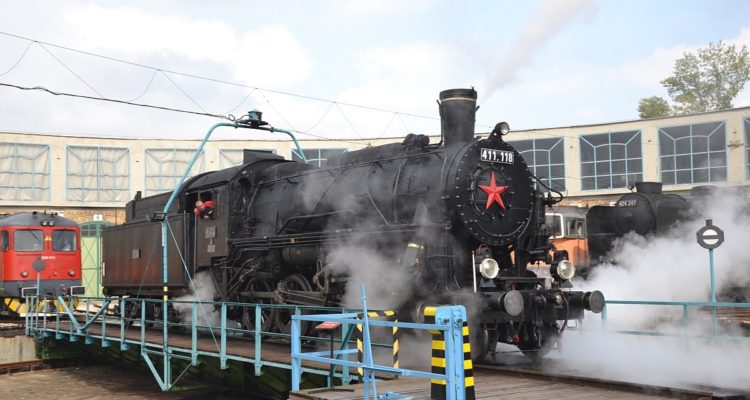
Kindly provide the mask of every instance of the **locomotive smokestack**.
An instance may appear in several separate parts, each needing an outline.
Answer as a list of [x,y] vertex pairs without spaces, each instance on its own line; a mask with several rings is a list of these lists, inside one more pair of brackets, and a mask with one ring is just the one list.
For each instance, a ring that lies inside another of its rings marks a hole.
[[474,138],[477,92],[473,89],[453,89],[442,91],[439,96],[439,107],[441,119],[441,134],[444,145],[447,146],[457,143],[465,143],[470,141]]
[[662,182],[636,182],[635,184],[636,192],[640,193],[653,194],[662,194]]

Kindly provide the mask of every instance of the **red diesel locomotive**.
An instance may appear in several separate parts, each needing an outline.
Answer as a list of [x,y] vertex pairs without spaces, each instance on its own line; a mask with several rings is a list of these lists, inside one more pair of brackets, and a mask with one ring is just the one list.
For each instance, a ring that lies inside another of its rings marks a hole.
[[79,294],[83,293],[80,242],[80,228],[76,222],[53,213],[26,212],[0,217],[0,297],[3,301],[0,307],[0,313],[7,315],[17,315],[25,313],[26,309],[23,299],[24,295],[35,294],[38,281],[40,296],[51,296]]

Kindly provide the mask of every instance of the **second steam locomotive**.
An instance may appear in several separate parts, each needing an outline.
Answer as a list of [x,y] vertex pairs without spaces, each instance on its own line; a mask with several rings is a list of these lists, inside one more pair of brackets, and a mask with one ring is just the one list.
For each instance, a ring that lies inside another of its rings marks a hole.
[[[440,92],[441,141],[432,145],[426,135],[409,134],[402,142],[343,153],[322,168],[284,159],[269,152],[245,151],[244,165],[198,175],[183,183],[166,217],[162,212],[170,193],[135,199],[128,203],[126,223],[105,231],[103,284],[108,295],[160,296],[162,291],[162,266],[159,218],[167,218],[170,228],[168,272],[170,293],[186,292],[189,278],[204,270],[210,272],[223,301],[317,305],[343,305],[349,284],[356,289],[361,281],[387,288],[381,296],[395,300],[388,306],[414,316],[423,305],[453,303],[467,305],[472,325],[473,353],[482,357],[499,342],[512,343],[528,354],[540,354],[550,347],[568,319],[583,319],[584,310],[601,311],[605,303],[601,292],[580,292],[566,288],[576,269],[570,261],[549,255],[549,231],[545,225],[545,208],[559,200],[545,193],[519,153],[503,139],[509,125],[500,122],[486,138],[475,138],[474,129],[477,93],[472,89],[453,89]],[[290,317],[278,312],[265,315],[265,329],[286,331]],[[535,276],[526,266],[537,261],[551,262],[553,279]],[[237,319],[248,325],[252,315],[238,315]],[[193,210],[198,201],[214,207]]]

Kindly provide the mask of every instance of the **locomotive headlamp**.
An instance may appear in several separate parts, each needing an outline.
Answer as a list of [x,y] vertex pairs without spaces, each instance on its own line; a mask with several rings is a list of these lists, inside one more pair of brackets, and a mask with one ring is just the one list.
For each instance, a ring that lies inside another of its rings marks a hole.
[[48,221],[44,220],[41,221],[41,226],[46,226],[48,225]]
[[561,260],[557,265],[553,265],[551,269],[551,274],[557,279],[566,281],[572,279],[575,274],[576,270],[574,263],[569,260]]
[[493,279],[498,276],[499,270],[499,265],[494,259],[490,258],[486,258],[479,264],[479,270],[482,276],[487,279]]
[[555,304],[560,305],[562,304],[564,299],[562,294],[561,293],[557,293],[556,295],[555,293]]
[[29,273],[25,270],[20,273],[21,277],[25,278],[29,276]]
[[71,269],[71,270],[68,271],[68,275],[72,277],[75,276],[75,271]]
[[500,126],[500,131],[501,135],[506,135],[510,132],[510,128],[508,123],[506,122],[501,122],[499,128]]

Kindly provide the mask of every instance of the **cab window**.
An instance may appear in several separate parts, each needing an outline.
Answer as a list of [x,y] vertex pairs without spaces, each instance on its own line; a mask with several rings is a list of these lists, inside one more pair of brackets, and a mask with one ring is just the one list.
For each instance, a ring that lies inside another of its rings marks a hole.
[[52,242],[54,251],[76,251],[76,235],[74,231],[60,230],[56,230],[52,232]]
[[3,251],[7,251],[9,248],[9,238],[8,231],[2,231],[0,234],[0,250]]
[[545,221],[546,225],[550,228],[551,238],[558,238],[563,236],[562,228],[562,216],[558,214],[547,214],[545,217]]
[[585,226],[584,219],[580,218],[570,218],[570,217],[566,219],[566,237],[577,238],[581,238],[585,236]]
[[14,251],[40,251],[43,249],[44,235],[41,230],[16,230],[14,233]]

